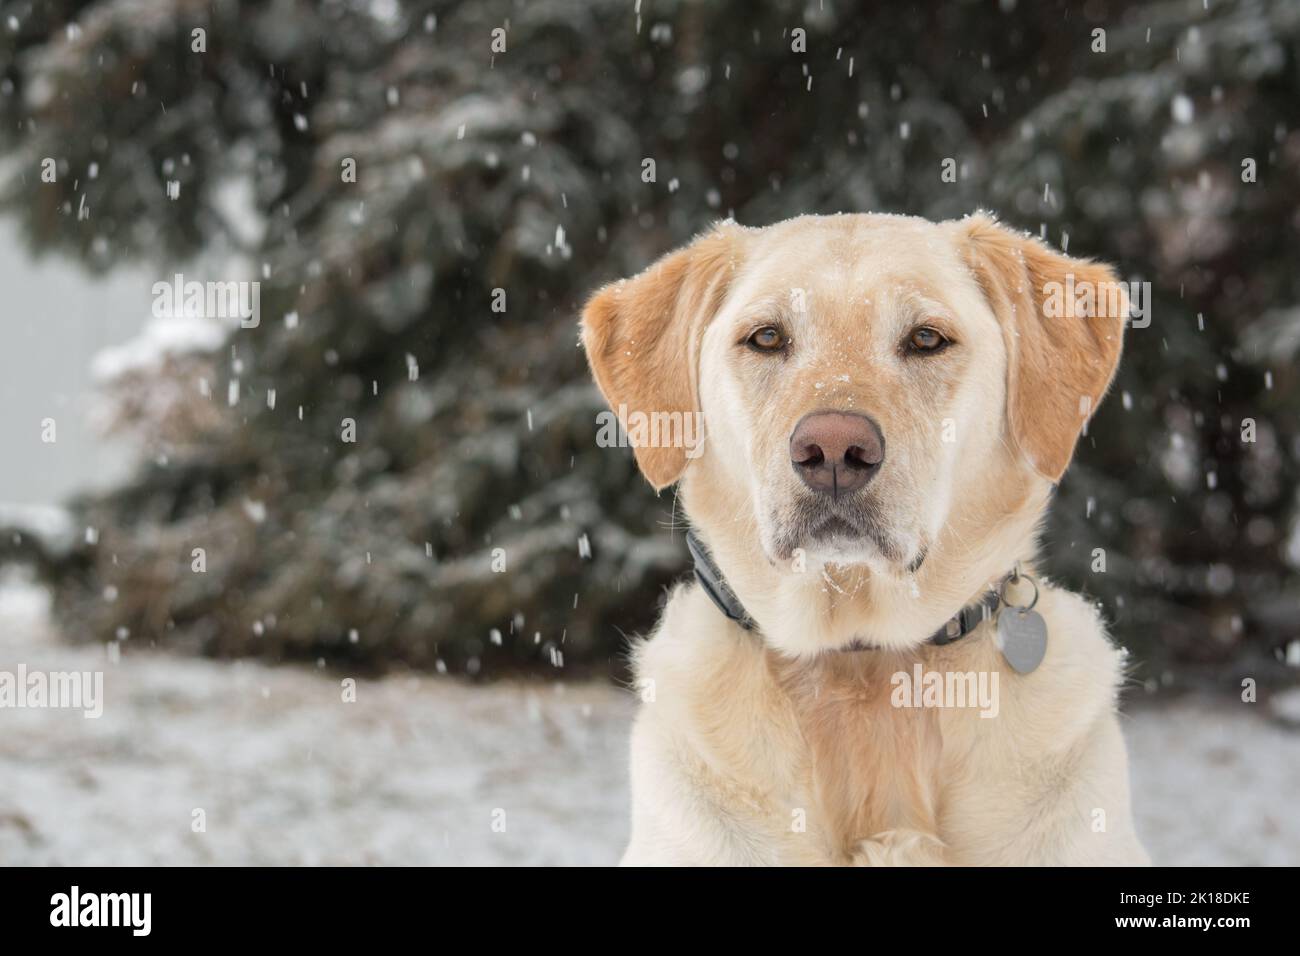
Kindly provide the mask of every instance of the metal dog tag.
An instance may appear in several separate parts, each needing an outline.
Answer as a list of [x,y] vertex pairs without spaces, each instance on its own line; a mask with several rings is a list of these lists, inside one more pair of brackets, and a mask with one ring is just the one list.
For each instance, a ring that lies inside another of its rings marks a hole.
[[1007,607],[999,611],[997,623],[998,645],[1008,664],[1020,674],[1028,674],[1036,670],[1044,658],[1047,644],[1047,628],[1043,617],[1033,610]]

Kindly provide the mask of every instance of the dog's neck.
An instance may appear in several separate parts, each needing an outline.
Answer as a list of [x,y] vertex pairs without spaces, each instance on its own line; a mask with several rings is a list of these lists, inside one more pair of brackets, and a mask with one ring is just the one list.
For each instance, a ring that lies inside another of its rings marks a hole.
[[[694,571],[697,582],[722,615],[744,630],[761,633],[758,622],[750,615],[727,582],[723,573],[696,532],[692,531],[686,534],[686,543],[694,564]],[[927,639],[927,644],[946,645],[966,637],[998,610],[1006,585],[1018,577],[1020,565],[1018,561],[1016,568],[991,585],[976,599],[966,604],[947,620]],[[841,650],[854,652],[876,650],[881,648],[859,639]]]
[[800,573],[779,568],[757,554],[757,528],[743,519],[720,525],[694,524],[722,574],[769,647],[795,657],[859,645],[907,651],[923,645],[961,609],[977,604],[1015,565],[1032,574],[1036,549],[1036,532],[1051,491],[1049,483],[1028,483],[1012,501],[1013,488],[1000,501],[984,503],[984,507],[957,511],[946,524],[921,568],[913,573],[879,574],[859,565],[810,565]]

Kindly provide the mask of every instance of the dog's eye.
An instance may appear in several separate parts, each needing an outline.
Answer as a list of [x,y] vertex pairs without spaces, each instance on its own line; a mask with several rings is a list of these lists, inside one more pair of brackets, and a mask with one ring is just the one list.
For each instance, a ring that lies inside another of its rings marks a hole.
[[921,327],[914,330],[909,337],[906,344],[908,350],[914,353],[935,353],[950,343],[941,333],[930,327]]
[[789,341],[785,335],[775,327],[768,326],[759,329],[752,333],[746,341],[749,346],[759,351],[766,352],[778,352],[785,348]]

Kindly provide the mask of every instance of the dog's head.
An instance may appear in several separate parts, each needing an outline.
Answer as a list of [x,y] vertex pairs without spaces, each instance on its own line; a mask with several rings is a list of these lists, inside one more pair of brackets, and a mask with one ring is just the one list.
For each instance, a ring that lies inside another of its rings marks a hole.
[[[978,547],[946,531],[987,532],[1021,499],[1059,479],[1071,458],[1079,434],[1109,384],[1119,358],[1126,301],[1110,268],[1065,256],[982,215],[943,224],[881,214],[798,218],[759,230],[724,224],[631,279],[604,288],[591,299],[583,318],[583,339],[597,384],[621,417],[658,417],[665,428],[629,430],[640,468],[658,490],[686,475],[691,515],[725,537],[747,535],[771,565],[861,566],[878,575],[914,572],[944,550]],[[703,450],[683,442],[695,432],[669,426],[699,413],[705,424]]]

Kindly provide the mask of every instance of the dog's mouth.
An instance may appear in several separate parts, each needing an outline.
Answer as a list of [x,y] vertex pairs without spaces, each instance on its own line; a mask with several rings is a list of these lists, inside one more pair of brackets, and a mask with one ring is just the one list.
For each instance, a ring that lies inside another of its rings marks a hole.
[[[792,510],[778,538],[776,551],[779,558],[789,558],[800,550],[817,555],[836,563],[859,563],[875,557],[897,565],[908,563],[906,551],[870,511],[859,503],[857,507],[845,507],[843,503],[818,502],[815,506],[803,505]],[[923,553],[910,563],[917,566],[924,557]]]
[[863,537],[866,533],[865,529],[858,523],[838,515],[830,515],[810,531],[809,539],[814,542],[828,542],[840,538],[851,540]]

